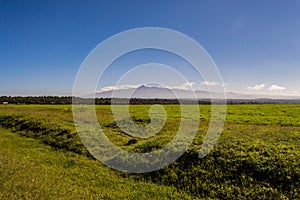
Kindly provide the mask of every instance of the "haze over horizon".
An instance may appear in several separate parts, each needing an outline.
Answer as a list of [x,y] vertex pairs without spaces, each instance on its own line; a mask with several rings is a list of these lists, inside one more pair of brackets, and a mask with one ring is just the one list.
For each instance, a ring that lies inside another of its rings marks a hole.
[[[248,94],[242,93],[226,92],[224,97],[224,94],[213,91],[205,90],[193,90],[192,88],[188,88],[193,84],[187,82],[183,85],[170,87],[165,85],[155,85],[150,84],[140,85],[127,85],[111,86],[105,87],[95,93],[95,98],[124,98],[128,99],[132,98],[147,99],[200,99],[198,100],[205,99],[250,99],[278,99],[287,100],[289,99],[300,100],[300,96],[286,95],[282,95],[258,94]],[[94,97],[94,94],[91,94],[84,97]]]
[[281,1],[237,1],[233,0],[225,1],[191,1],[187,2],[175,1],[85,1],[43,1],[31,0],[17,1],[13,0],[9,1],[0,1],[0,86],[0,95],[71,95],[73,86],[77,71],[87,55],[102,41],[120,32],[135,28],[146,27],[161,27],[175,30],[183,33],[191,37],[203,46],[217,65],[223,78],[223,83],[212,80],[205,80],[197,78],[191,66],[183,60],[169,53],[156,50],[144,50],[127,54],[111,64],[110,68],[106,71],[98,87],[99,92],[113,89],[132,88],[145,83],[149,76],[157,76],[157,72],[141,73],[125,80],[121,83],[115,84],[122,75],[134,67],[146,63],[161,63],[172,67],[186,76],[186,80],[167,80],[168,87],[184,89],[190,87],[196,90],[205,90],[208,86],[218,88],[225,87],[227,92],[247,94],[300,96],[299,76],[300,72],[300,1],[292,0],[287,2]]

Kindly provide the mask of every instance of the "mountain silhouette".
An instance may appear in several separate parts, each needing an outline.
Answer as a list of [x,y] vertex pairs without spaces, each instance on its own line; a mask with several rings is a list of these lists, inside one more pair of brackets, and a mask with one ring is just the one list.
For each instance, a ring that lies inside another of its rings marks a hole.
[[[95,95],[96,98],[130,98],[153,99],[157,98],[162,99],[217,99],[224,98],[224,94],[216,92],[212,92],[199,90],[191,91],[193,90],[177,89],[171,89],[164,87],[150,86],[142,85],[136,88],[124,89],[97,92]],[[231,92],[227,92],[229,93],[225,93],[227,99],[300,99],[300,97],[291,96],[269,95],[247,94],[243,94]]]

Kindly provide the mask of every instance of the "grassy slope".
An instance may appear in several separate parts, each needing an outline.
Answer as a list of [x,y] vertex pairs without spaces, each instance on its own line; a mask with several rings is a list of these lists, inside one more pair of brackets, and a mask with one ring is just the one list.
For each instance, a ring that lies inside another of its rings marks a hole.
[[[124,175],[128,178],[140,178],[167,185],[174,186],[195,196],[229,199],[257,198],[264,199],[274,198],[291,199],[300,198],[299,188],[300,170],[300,150],[299,146],[300,136],[300,105],[229,105],[226,123],[221,137],[215,149],[204,159],[199,159],[197,155],[200,148],[203,136],[207,128],[207,120],[209,116],[209,106],[201,106],[201,124],[198,135],[194,143],[187,153],[173,164],[159,171],[139,176],[132,176]],[[27,137],[35,138],[59,149],[64,149],[79,153],[86,154],[85,150],[82,146],[72,124],[72,114],[70,106],[41,106],[37,105],[27,106],[10,106],[0,106],[0,125],[11,129]],[[97,106],[97,115],[109,138],[118,145],[131,150],[147,151],[159,148],[171,139],[178,123],[178,106],[165,106],[170,114],[166,126],[157,137],[147,140],[139,140],[134,144],[126,146],[127,142],[132,139],[121,132],[116,126],[111,116],[108,106]],[[132,106],[132,117],[139,122],[147,124],[147,106]]]
[[174,187],[170,187],[137,181],[130,178],[124,178],[114,172],[108,168],[101,165],[96,161],[87,158],[70,152],[54,151],[51,147],[41,144],[36,140],[21,137],[6,130],[0,128],[0,199],[174,199],[190,199],[187,195],[178,193]]

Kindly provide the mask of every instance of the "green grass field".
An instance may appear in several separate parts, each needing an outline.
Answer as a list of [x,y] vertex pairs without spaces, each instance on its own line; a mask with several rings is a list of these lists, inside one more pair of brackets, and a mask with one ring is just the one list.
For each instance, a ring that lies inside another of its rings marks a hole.
[[[237,199],[300,199],[300,105],[228,105],[225,125],[221,136],[212,152],[201,160],[198,155],[204,137],[208,127],[211,111],[209,105],[200,105],[201,114],[199,117],[200,123],[196,137],[193,143],[183,156],[170,165],[160,170],[143,174],[131,174],[110,169],[94,159],[83,146],[73,124],[72,109],[70,105],[0,105],[0,112],[0,171],[0,199],[18,199],[22,198],[37,199],[61,198],[66,199],[90,198],[115,199],[194,199],[198,198]],[[99,121],[109,139],[117,145],[130,151],[139,152],[148,152],[160,148],[172,140],[178,128],[180,121],[179,105],[164,105],[168,115],[165,126],[155,137],[146,139],[134,138],[127,135],[117,126],[112,116],[110,106],[97,106],[96,110]],[[131,115],[135,122],[145,125],[149,123],[148,111],[151,105],[132,105],[130,109]],[[192,109],[196,105],[184,105]]]

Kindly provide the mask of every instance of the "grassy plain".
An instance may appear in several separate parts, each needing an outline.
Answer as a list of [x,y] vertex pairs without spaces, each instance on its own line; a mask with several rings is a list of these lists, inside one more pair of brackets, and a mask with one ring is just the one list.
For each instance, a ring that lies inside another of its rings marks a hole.
[[[89,196],[91,191],[96,195],[104,195],[103,198],[126,197],[130,199],[137,197],[146,199],[154,195],[165,198],[203,198],[246,199],[252,198],[265,199],[300,199],[300,105],[228,105],[225,125],[218,143],[210,154],[201,160],[198,155],[202,142],[207,130],[211,111],[209,105],[200,105],[201,115],[199,116],[200,122],[196,138],[191,146],[183,156],[171,165],[160,170],[144,174],[130,174],[109,169],[94,160],[82,144],[73,124],[72,109],[70,105],[1,105],[0,109],[1,159],[1,171],[0,176],[1,184],[19,189],[15,190],[11,189],[2,190],[0,196],[9,197],[16,197],[14,191],[24,194],[28,192],[34,197],[40,191],[47,190],[48,184],[35,186],[35,192],[28,191],[28,185],[13,174],[9,172],[9,168],[20,169],[22,174],[30,173],[25,166],[29,168],[31,163],[25,160],[18,162],[13,162],[14,159],[21,159],[22,151],[35,151],[27,154],[27,156],[44,153],[43,156],[36,156],[37,162],[41,162],[39,166],[43,167],[45,162],[61,156],[66,160],[61,162],[57,161],[50,166],[62,174],[64,179],[73,181],[67,181],[58,188],[52,188],[55,194],[66,194],[62,191],[69,191],[70,187],[75,187],[77,194]],[[178,105],[164,105],[168,115],[166,123],[162,130],[153,138],[143,139],[130,137],[119,129],[112,116],[110,106],[96,106],[98,119],[106,134],[112,142],[125,149],[137,152],[148,152],[160,148],[173,139],[180,122],[180,109]],[[151,105],[132,105],[130,108],[131,116],[136,123],[145,125],[149,123],[148,111]],[[103,188],[106,173],[114,175],[112,187],[118,188],[117,184],[118,180],[124,189]],[[76,159],[71,168],[76,168],[78,173],[69,174],[65,172],[62,163],[71,161],[75,155]],[[79,176],[79,172],[85,166],[92,166],[92,170],[86,179]],[[29,138],[33,138],[23,149],[18,147],[21,143],[25,143],[24,139],[10,133],[10,131]],[[88,180],[93,183],[87,190],[79,186]],[[32,145],[43,145],[36,142],[44,143],[52,147],[28,148]],[[47,175],[49,181],[53,177],[58,178],[52,173]],[[146,189],[139,188],[140,184],[145,184]],[[38,176],[46,176],[41,170]],[[131,193],[130,184],[136,193]],[[105,174],[102,176],[93,176],[93,174]],[[196,105],[185,105],[191,108]],[[24,163],[19,165],[15,163]]]

